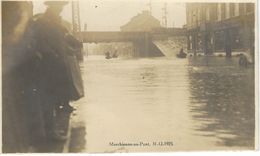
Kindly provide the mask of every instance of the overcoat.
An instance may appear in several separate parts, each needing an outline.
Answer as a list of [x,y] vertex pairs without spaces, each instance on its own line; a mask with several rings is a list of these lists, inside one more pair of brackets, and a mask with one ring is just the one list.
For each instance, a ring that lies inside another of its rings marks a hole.
[[71,87],[72,81],[70,77],[71,74],[67,67],[67,56],[72,55],[66,42],[65,37],[67,32],[66,28],[62,24],[61,19],[51,15],[47,13],[40,15],[36,16],[31,27],[32,27],[33,42],[32,46],[35,53],[38,57],[40,61],[39,62],[37,82],[38,87],[42,97],[44,101],[48,100],[48,103],[57,104],[64,101],[69,101],[70,97]]

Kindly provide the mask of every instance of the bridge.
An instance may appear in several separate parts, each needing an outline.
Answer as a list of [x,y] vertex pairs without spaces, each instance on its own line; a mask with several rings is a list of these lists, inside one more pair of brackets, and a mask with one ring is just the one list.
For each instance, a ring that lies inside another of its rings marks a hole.
[[[167,40],[168,37],[173,36],[183,36],[185,35],[184,31],[171,31],[177,29],[172,29],[170,32],[169,29],[160,29],[160,31],[146,32],[139,32],[135,31],[131,32],[117,31],[85,31],[76,33],[76,36],[81,39],[84,43],[92,43],[113,42],[132,42],[135,50],[139,53],[141,57],[160,56],[164,56],[164,55],[159,48],[155,45],[153,41],[160,40]],[[184,29],[179,29],[182,30]]]
[[185,36],[185,30],[180,28],[174,28],[172,29],[161,29],[150,32],[130,31],[132,32],[116,31],[85,31],[77,32],[76,35],[82,39],[84,43],[90,43],[95,42],[93,43],[102,42],[130,42],[143,40],[147,39],[156,40],[166,40],[168,37],[173,36]]
[[129,42],[145,40],[145,39],[160,40],[167,39],[168,35],[164,34],[159,34],[161,35],[155,34],[153,34],[149,32],[130,32],[112,31],[88,31],[86,32],[82,32],[77,34],[78,37],[82,38],[82,41],[85,43],[90,43],[95,42],[93,43],[102,42]]
[[72,1],[72,26],[73,34],[78,38],[85,43],[90,43],[111,42],[132,42],[134,47],[135,51],[139,53],[141,57],[157,56],[161,56],[165,55],[161,52],[160,48],[152,41],[161,40],[165,40],[170,36],[185,36],[186,32],[186,30],[182,28],[156,28],[158,29],[151,31],[153,32],[129,32],[119,31],[109,32],[103,31],[99,32],[91,31],[93,32],[85,31],[81,31],[80,24],[79,2],[77,1]]

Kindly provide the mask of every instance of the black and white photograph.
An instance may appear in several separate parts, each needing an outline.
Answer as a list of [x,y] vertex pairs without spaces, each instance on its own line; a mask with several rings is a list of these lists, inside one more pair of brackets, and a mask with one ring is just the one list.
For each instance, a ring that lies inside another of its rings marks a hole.
[[259,149],[258,140],[259,125],[258,80],[259,71],[258,36],[258,0],[252,0],[206,0],[202,1],[180,0],[74,0],[70,1],[60,0],[53,1],[47,0],[31,0],[17,1],[1,0],[1,68],[2,79],[1,83],[2,91],[2,136],[1,149],[2,153],[131,153],[223,151],[254,151]]

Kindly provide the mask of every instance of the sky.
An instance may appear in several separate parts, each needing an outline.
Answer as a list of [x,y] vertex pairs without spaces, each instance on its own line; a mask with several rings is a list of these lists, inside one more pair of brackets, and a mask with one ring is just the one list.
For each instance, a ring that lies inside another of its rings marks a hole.
[[[156,18],[161,21],[163,13],[162,9],[165,3],[167,3],[167,12],[168,10],[167,19],[168,22],[167,27],[182,27],[186,22],[186,11],[184,3],[176,3],[171,0],[83,0],[79,1],[80,13],[81,27],[83,31],[83,25],[87,23],[87,31],[119,31],[121,26],[127,23],[131,18],[144,10],[149,10],[149,5],[147,4],[151,1],[152,11],[152,15]],[[34,12],[35,14],[44,12],[46,8],[43,1],[34,1]],[[61,15],[65,19],[71,22],[71,2],[65,6],[63,11]]]

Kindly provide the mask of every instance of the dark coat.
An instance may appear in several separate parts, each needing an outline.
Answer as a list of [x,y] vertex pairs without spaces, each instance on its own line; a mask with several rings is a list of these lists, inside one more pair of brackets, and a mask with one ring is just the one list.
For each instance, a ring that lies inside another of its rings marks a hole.
[[32,33],[34,40],[33,46],[34,53],[38,56],[39,60],[38,76],[37,80],[38,80],[37,84],[40,91],[43,99],[51,103],[58,104],[63,101],[68,101],[70,96],[71,80],[69,71],[67,67],[67,55],[71,55],[65,39],[66,33],[68,32],[61,22],[61,19],[52,17],[48,12],[42,15],[38,15],[34,20],[32,27]]

